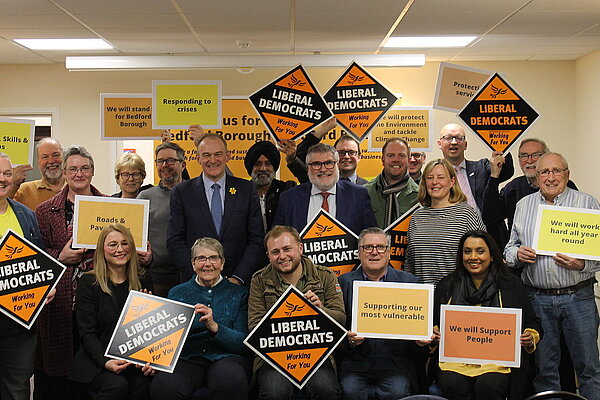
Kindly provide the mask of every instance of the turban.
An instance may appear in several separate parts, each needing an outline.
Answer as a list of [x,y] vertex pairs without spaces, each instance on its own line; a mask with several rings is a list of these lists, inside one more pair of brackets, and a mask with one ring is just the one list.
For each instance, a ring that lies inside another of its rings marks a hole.
[[269,160],[275,171],[277,171],[279,167],[281,157],[276,147],[272,142],[268,141],[261,141],[257,142],[249,148],[246,154],[244,161],[244,165],[249,175],[251,175],[252,170],[255,164],[262,154]]

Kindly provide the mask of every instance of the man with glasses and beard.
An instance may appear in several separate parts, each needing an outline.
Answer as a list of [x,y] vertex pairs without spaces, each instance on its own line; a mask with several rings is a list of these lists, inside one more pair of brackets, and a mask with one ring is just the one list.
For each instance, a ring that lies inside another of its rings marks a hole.
[[62,168],[62,148],[60,143],[55,139],[47,137],[39,141],[37,145],[37,159],[38,167],[43,179],[23,183],[19,186],[15,185],[15,192],[13,199],[25,205],[34,212],[38,205],[56,195],[65,186],[65,179]]
[[169,290],[180,282],[179,269],[170,256],[166,244],[166,229],[169,219],[170,201],[173,188],[182,181],[182,173],[186,166],[184,150],[177,144],[173,142],[164,142],[155,149],[155,162],[158,175],[160,180],[158,185],[141,192],[137,195],[137,199],[146,199],[150,201],[149,213],[148,236],[152,252],[152,259],[148,265],[154,288],[154,294],[166,297]]
[[363,228],[377,226],[367,189],[363,187],[344,180],[339,180],[339,170],[337,166],[339,155],[335,148],[327,144],[321,143],[312,146],[308,151],[307,158],[309,181],[282,193],[273,224],[293,226],[299,232],[323,209],[351,230],[357,235]]
[[[522,198],[539,190],[536,169],[539,158],[550,151],[543,140],[536,138],[527,138],[522,141],[519,146],[518,153],[519,164],[524,175],[516,178],[511,181],[499,192],[501,166],[491,164],[491,173],[486,187],[484,193],[484,202],[482,212],[482,218],[485,224],[504,223],[504,219],[508,219],[508,231],[512,229],[513,220],[517,202]],[[569,180],[567,186],[573,189],[577,190],[576,184]]]
[[295,181],[282,181],[274,178],[279,167],[281,157],[275,145],[269,141],[261,141],[252,145],[247,152],[244,161],[244,165],[247,171],[255,185],[259,198],[264,228],[266,233],[272,227],[272,223],[277,209],[280,193],[296,185]]

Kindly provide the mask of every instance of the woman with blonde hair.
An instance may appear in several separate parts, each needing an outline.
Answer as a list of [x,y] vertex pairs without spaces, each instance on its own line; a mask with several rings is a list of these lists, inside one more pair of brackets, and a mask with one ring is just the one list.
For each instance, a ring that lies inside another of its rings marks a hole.
[[75,306],[81,344],[74,360],[70,379],[85,385],[90,390],[96,393],[96,399],[147,399],[149,385],[154,371],[148,364],[142,368],[131,367],[131,362],[107,358],[104,354],[130,291],[148,288],[143,282],[143,271],[140,265],[134,240],[128,228],[120,224],[110,224],[103,229],[98,238],[93,270],[83,275],[79,282]]
[[485,230],[485,226],[477,212],[466,203],[466,197],[459,186],[455,170],[446,159],[437,159],[428,163],[423,172],[419,187],[418,201],[423,207],[419,209],[412,215],[407,235],[408,243],[405,266],[405,270],[419,277],[423,283],[437,284],[442,278],[455,270],[456,266],[456,253],[461,236],[468,231],[475,230]]
[[153,185],[149,184],[142,186],[142,184],[146,176],[145,168],[145,164],[142,158],[135,153],[129,152],[124,152],[119,158],[115,164],[114,170],[116,182],[120,186],[121,191],[112,195],[112,197],[125,198],[131,198],[135,199],[140,192],[149,188],[153,187]]

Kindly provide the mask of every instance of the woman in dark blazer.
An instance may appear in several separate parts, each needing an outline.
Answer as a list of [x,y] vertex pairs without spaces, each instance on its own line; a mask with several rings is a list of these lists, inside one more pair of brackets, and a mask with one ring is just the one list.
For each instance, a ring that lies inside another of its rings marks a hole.
[[520,341],[522,349],[521,368],[502,367],[490,364],[481,365],[444,362],[439,364],[441,371],[438,378],[438,383],[445,397],[452,399],[522,399],[527,375],[532,373],[532,359],[529,355],[535,350],[542,333],[541,325],[529,300],[525,287],[518,277],[507,271],[501,252],[490,234],[479,230],[466,232],[460,239],[457,256],[457,266],[454,272],[442,279],[437,286],[434,296],[434,335],[439,339],[440,306],[444,304],[522,309],[522,323]]
[[142,368],[134,368],[128,361],[106,358],[104,354],[125,303],[130,290],[142,290],[143,285],[140,280],[141,273],[133,239],[128,228],[120,224],[111,224],[103,229],[98,239],[94,262],[94,270],[84,274],[80,280],[76,298],[76,316],[79,329],[81,344],[75,357],[69,378],[74,381],[83,384],[90,390],[96,393],[96,400],[107,399],[147,399],[149,385],[154,371],[148,364]]

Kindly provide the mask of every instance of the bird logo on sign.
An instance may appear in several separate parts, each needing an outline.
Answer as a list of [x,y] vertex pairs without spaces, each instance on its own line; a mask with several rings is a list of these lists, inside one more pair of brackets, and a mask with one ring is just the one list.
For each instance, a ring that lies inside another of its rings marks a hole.
[[292,74],[290,80],[292,81],[287,85],[291,88],[295,87],[296,86],[303,86],[307,83],[303,81],[298,79]]
[[350,79],[347,82],[348,84],[353,85],[358,82],[362,81],[364,78],[364,76],[355,75],[351,73],[348,74],[350,75],[348,75]]
[[293,304],[286,301],[285,304],[286,308],[290,311],[285,311],[284,313],[289,317],[291,317],[294,312],[297,311],[302,311],[305,305],[301,304]]
[[14,255],[15,255],[22,252],[24,248],[24,246],[19,247],[15,247],[9,245],[5,246],[9,253],[5,255],[6,259],[12,259]]
[[491,84],[492,92],[490,95],[491,97],[495,99],[498,95],[502,95],[506,93],[508,89],[503,89],[495,87],[497,86],[492,85]]
[[332,231],[333,227],[333,226],[322,225],[317,223],[316,226],[318,230],[315,234],[317,236],[321,237],[324,233]]

